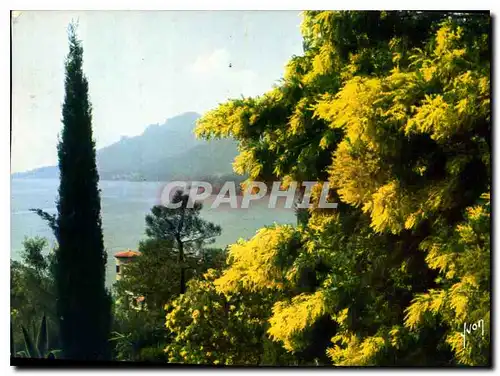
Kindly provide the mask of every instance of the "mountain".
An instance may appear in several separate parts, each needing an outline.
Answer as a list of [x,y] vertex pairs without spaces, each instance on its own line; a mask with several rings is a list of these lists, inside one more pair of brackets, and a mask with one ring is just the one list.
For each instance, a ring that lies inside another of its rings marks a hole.
[[[232,174],[232,162],[237,153],[237,142],[231,139],[215,140],[208,141],[196,139],[193,132],[196,120],[201,116],[193,112],[188,112],[166,120],[164,124],[156,124],[148,126],[142,134],[134,137],[122,137],[120,141],[101,149],[97,150],[97,165],[101,180],[139,180],[162,181],[176,179],[192,179],[209,176],[219,176]],[[58,178],[59,172],[57,166],[48,166],[25,172],[12,174],[13,178]]]
[[174,156],[191,148],[203,141],[196,140],[192,132],[196,121],[200,115],[193,113],[186,113],[167,120],[164,124],[160,125],[157,124],[148,126],[144,132],[140,135],[135,137],[123,137],[120,141],[102,149],[97,152],[97,161],[98,169],[102,177],[112,178],[115,174],[140,173],[147,174],[148,164],[154,163],[159,160]]
[[232,163],[237,153],[237,141],[228,139],[205,141],[184,152],[158,160],[152,163],[148,164],[144,177],[148,180],[170,180],[175,179],[179,180],[193,178],[199,178],[205,176],[218,176],[232,174]]
[[59,177],[59,171],[58,166],[47,166],[24,172],[13,173],[11,176],[14,178],[31,178],[42,179],[46,178],[50,179]]

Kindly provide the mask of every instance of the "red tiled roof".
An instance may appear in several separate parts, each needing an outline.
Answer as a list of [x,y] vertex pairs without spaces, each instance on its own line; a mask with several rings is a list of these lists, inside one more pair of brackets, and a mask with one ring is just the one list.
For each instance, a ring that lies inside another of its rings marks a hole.
[[128,250],[129,251],[124,251],[116,253],[114,256],[116,258],[130,258],[138,256],[140,256],[141,253],[136,251]]

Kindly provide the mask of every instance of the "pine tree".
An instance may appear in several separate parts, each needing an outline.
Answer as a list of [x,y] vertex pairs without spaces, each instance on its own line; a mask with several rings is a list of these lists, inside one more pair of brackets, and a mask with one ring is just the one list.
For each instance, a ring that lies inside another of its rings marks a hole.
[[57,204],[58,214],[56,221],[56,231],[59,248],[57,254],[55,274],[57,290],[57,307],[64,358],[90,360],[108,358],[108,342],[110,326],[110,296],[105,287],[105,266],[107,257],[104,248],[100,212],[101,208],[98,184],[99,177],[96,166],[96,155],[91,126],[92,110],[88,95],[88,82],[82,71],[83,55],[83,48],[77,36],[75,24],[70,24],[68,32],[70,50],[65,63],[66,72],[65,81],[65,96],[62,112],[63,132],[58,148],[60,175],[59,200]]
[[178,262],[180,266],[180,293],[183,294],[186,292],[187,281],[186,274],[187,269],[186,265],[186,257],[203,251],[203,246],[213,243],[215,237],[220,235],[221,231],[221,227],[205,220],[199,217],[203,205],[199,202],[195,202],[192,208],[188,206],[189,195],[178,189],[172,198],[171,203],[181,205],[177,208],[170,208],[165,206],[159,205],[154,206],[151,210],[151,214],[146,215],[146,235],[151,238],[162,241],[169,241],[175,244],[178,256]]

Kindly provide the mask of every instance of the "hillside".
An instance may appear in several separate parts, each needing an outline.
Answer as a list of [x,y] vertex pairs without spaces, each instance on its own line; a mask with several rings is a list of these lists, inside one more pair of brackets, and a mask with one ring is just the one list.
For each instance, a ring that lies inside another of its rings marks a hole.
[[[193,112],[188,112],[166,120],[163,124],[149,125],[142,134],[134,137],[124,137],[119,141],[97,151],[97,164],[101,180],[138,180],[159,181],[175,179],[191,179],[206,176],[218,176],[232,174],[232,162],[237,153],[237,141],[227,139],[207,141],[196,139],[193,133],[196,121],[200,115]],[[57,166],[48,166],[25,172],[12,174],[12,178],[58,178],[59,171]]]

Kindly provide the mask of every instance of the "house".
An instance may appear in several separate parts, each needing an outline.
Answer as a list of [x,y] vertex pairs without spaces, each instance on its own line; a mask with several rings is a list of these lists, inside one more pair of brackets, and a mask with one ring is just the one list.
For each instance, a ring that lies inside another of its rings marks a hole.
[[[116,280],[118,281],[122,279],[124,275],[124,271],[129,263],[133,262],[135,258],[141,255],[141,253],[136,251],[128,250],[126,251],[119,252],[114,255],[116,262]],[[134,293],[127,291],[127,295],[126,299],[131,308],[138,310],[142,310],[146,308],[145,300],[144,296],[136,296]]]
[[116,253],[114,256],[116,260],[116,280],[120,280],[122,278],[123,274],[123,270],[126,266],[126,265],[134,260],[134,258],[141,255],[141,253],[136,251],[128,250],[129,251],[124,251]]

